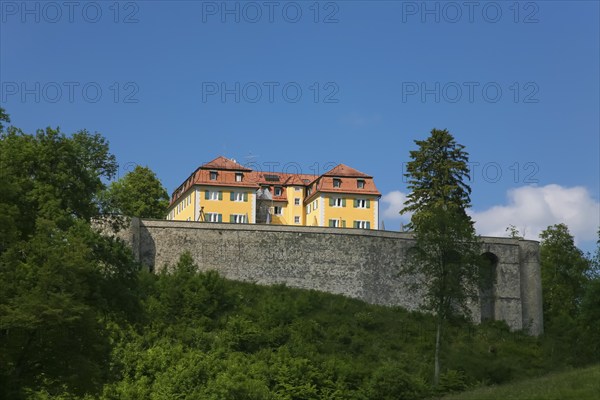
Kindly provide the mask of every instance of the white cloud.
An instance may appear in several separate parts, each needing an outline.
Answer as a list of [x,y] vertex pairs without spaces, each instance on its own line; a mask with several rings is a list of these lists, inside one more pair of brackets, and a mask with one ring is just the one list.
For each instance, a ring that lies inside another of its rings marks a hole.
[[495,206],[483,211],[474,211],[470,213],[475,222],[478,233],[491,236],[506,236],[506,226],[513,224],[528,239],[539,240],[539,233],[551,225],[559,223],[565,223],[578,242],[595,240],[600,220],[600,202],[592,198],[588,190],[583,187],[573,187],[569,188],[554,184],[550,184],[542,187],[528,186],[512,189],[507,192],[508,204]]
[[404,223],[409,223],[411,214],[399,215],[400,210],[404,207],[404,203],[406,200],[406,195],[399,191],[393,191],[389,193],[384,195],[383,195],[381,199],[382,209],[380,217],[384,221],[388,220],[388,225],[387,229],[395,230],[389,224],[390,220],[397,221]]
[[[553,183],[542,187],[526,186],[509,190],[507,194],[507,204],[494,206],[485,210],[477,211],[470,209],[469,213],[473,218],[478,233],[485,236],[507,236],[506,229],[509,225],[514,225],[528,239],[539,240],[539,233],[552,224],[565,223],[574,236],[577,243],[597,241],[597,231],[600,224],[600,202],[592,197],[587,189],[583,187],[564,187]],[[406,195],[399,191],[392,191],[382,197],[382,219],[387,220],[406,222],[410,221],[410,216],[400,216],[398,213],[406,199]]]

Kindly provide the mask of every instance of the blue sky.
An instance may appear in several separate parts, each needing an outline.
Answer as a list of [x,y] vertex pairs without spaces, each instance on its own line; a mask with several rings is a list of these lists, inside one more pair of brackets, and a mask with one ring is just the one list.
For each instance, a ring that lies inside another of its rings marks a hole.
[[200,164],[222,155],[265,169],[319,173],[341,162],[374,176],[382,195],[382,217],[387,229],[398,229],[402,219],[396,214],[407,191],[401,172],[416,139],[425,139],[432,128],[447,128],[468,151],[473,165],[473,215],[480,233],[501,235],[511,223],[533,238],[550,223],[567,222],[581,247],[591,250],[600,221],[600,60],[599,3],[594,1],[475,2],[349,1],[325,2],[306,1],[212,2],[201,1],[73,2],[0,1],[0,105],[8,111],[14,124],[30,132],[46,126],[58,126],[68,134],[84,128],[105,134],[121,165],[121,176],[137,164],[151,166],[170,192]]

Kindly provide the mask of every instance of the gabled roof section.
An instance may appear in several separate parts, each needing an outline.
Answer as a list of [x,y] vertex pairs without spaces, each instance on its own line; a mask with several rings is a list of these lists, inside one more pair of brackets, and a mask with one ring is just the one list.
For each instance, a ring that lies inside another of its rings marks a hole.
[[251,169],[246,168],[234,161],[222,156],[220,156],[215,159],[201,166],[200,169],[223,170],[228,170],[250,172]]
[[323,174],[323,176],[344,177],[370,178],[372,177],[359,171],[344,164],[340,164],[335,167],[329,171]]
[[[340,164],[322,175],[275,172],[252,171],[233,160],[220,156],[199,167],[171,194],[171,206],[189,190],[195,185],[258,189],[262,187],[286,187],[295,186],[310,188],[311,193],[305,201],[309,201],[319,192],[347,194],[355,194],[369,196],[381,196],[374,183],[372,177],[344,164]],[[273,196],[273,201],[287,201],[287,193],[284,189],[280,196]],[[239,181],[238,173],[243,173]],[[217,174],[211,174],[210,171],[217,171]]]

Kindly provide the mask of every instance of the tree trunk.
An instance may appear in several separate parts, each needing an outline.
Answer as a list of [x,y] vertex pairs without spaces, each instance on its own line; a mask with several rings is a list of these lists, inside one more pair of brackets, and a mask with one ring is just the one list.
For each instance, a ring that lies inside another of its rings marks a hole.
[[439,383],[440,369],[440,364],[439,355],[440,351],[441,337],[442,319],[438,315],[437,322],[435,350],[434,363],[434,368],[433,387],[437,387]]

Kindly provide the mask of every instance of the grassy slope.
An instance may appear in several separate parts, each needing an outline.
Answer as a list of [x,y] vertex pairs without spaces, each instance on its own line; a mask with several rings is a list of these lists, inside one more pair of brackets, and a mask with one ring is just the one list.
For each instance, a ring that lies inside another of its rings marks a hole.
[[600,399],[600,366],[595,366],[582,369],[548,375],[544,377],[526,380],[516,383],[478,389],[456,395],[443,397],[443,400],[495,400],[499,399],[506,400],[595,400]]

